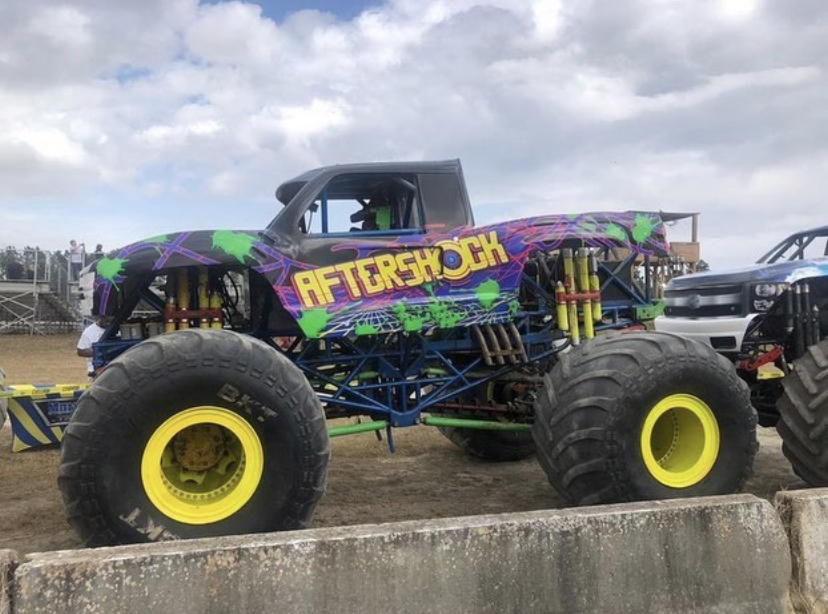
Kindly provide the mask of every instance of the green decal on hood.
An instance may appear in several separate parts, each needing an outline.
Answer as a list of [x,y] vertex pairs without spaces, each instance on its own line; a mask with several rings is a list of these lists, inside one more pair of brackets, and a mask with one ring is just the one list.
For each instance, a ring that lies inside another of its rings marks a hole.
[[251,252],[256,238],[245,233],[238,233],[231,231],[217,231],[212,234],[213,246],[236,258],[243,265],[245,256],[251,256]]
[[635,242],[642,243],[648,239],[652,234],[655,228],[653,221],[649,216],[641,214],[637,214],[635,220],[635,224],[632,232],[632,236]]
[[105,257],[97,262],[96,269],[97,275],[114,285],[117,285],[116,277],[124,272],[123,266],[127,261],[127,259]]
[[627,235],[623,228],[613,223],[608,223],[605,229],[605,232],[608,237],[615,239],[619,241],[627,241],[628,239]]

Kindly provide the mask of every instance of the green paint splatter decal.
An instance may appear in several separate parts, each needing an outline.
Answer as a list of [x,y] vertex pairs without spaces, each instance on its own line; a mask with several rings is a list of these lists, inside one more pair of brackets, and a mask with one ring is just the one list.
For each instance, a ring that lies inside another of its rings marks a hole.
[[475,293],[482,307],[487,310],[490,309],[492,305],[499,296],[500,294],[500,286],[497,281],[489,279],[476,287]]
[[638,214],[635,218],[635,223],[632,232],[633,240],[637,243],[643,243],[652,235],[656,225],[650,216]]
[[420,331],[423,327],[426,321],[424,316],[425,310],[421,307],[410,307],[404,302],[400,302],[394,305],[393,310],[402,326],[403,330],[409,332],[416,331]]
[[104,279],[116,287],[118,277],[124,273],[124,266],[127,262],[127,259],[121,258],[114,258],[104,257],[97,262],[96,269],[97,276]]
[[624,229],[616,224],[612,223],[608,223],[605,229],[605,232],[607,236],[618,241],[627,241],[628,239],[627,235]]
[[256,237],[248,234],[222,230],[214,232],[212,237],[213,243],[213,247],[221,250],[234,257],[241,263],[245,264],[245,257],[251,257],[253,246],[256,241]]
[[451,329],[458,325],[463,319],[465,315],[465,311],[457,308],[455,301],[445,300],[435,300],[428,305],[430,317],[439,329]]
[[325,328],[332,316],[325,309],[313,309],[304,312],[297,322],[307,337],[312,338],[318,337],[320,332]]
[[374,335],[378,333],[378,329],[374,325],[366,324],[357,324],[355,327],[355,334],[359,336],[370,335]]

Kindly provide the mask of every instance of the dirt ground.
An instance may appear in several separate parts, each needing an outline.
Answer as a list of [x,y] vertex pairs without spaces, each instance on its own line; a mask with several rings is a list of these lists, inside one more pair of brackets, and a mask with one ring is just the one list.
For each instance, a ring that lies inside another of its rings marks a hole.
[[[551,488],[534,458],[514,463],[488,463],[466,456],[432,427],[395,430],[396,453],[390,455],[386,443],[378,441],[373,433],[332,439],[333,454],[329,469],[327,491],[316,512],[313,527],[336,526],[555,508],[564,507],[564,500]],[[8,424],[0,431],[0,545],[23,553],[80,547],[78,539],[64,520],[61,500],[56,481],[59,453],[56,449],[11,454],[10,431]],[[85,381],[85,361],[75,356],[75,336],[32,337],[0,335],[0,366],[6,371],[8,384],[44,382],[72,383]],[[782,454],[780,440],[772,429],[759,429],[760,446],[753,477],[748,483],[746,491],[770,499],[778,490],[804,487]]]

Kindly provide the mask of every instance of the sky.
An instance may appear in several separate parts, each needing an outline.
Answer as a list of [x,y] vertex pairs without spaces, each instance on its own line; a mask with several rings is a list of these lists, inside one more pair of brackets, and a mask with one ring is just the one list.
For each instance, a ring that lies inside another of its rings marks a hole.
[[[700,212],[701,256],[717,269],[749,263],[791,231],[827,224],[828,140],[828,3],[820,0],[439,0],[235,2],[186,0],[33,0],[0,3],[0,246],[66,249],[71,238],[108,249],[168,231],[217,228],[262,229],[280,209],[273,192],[280,183],[310,168],[345,162],[461,158],[478,225],[540,214],[633,209]],[[668,229],[673,240],[687,239],[689,223]]]

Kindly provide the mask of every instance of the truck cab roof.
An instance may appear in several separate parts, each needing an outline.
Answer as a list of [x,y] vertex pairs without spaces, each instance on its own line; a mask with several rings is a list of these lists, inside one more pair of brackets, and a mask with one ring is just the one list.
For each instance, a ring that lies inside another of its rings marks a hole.
[[287,205],[299,191],[303,187],[309,183],[318,183],[340,174],[377,174],[446,173],[453,174],[462,173],[462,168],[459,158],[439,161],[416,161],[394,162],[359,163],[339,164],[320,167],[306,171],[297,176],[282,183],[276,190],[276,197],[282,204]]
[[302,227],[302,220],[308,211],[314,212],[321,208],[323,217],[327,217],[328,209],[334,214],[337,207],[334,203],[345,201],[367,208],[381,199],[393,209],[392,222],[397,229],[441,230],[475,225],[466,188],[460,160],[454,159],[438,161],[364,163],[326,166],[308,171],[281,184],[276,191],[276,197],[285,207],[268,226],[267,233],[276,235],[290,233],[298,226]]

